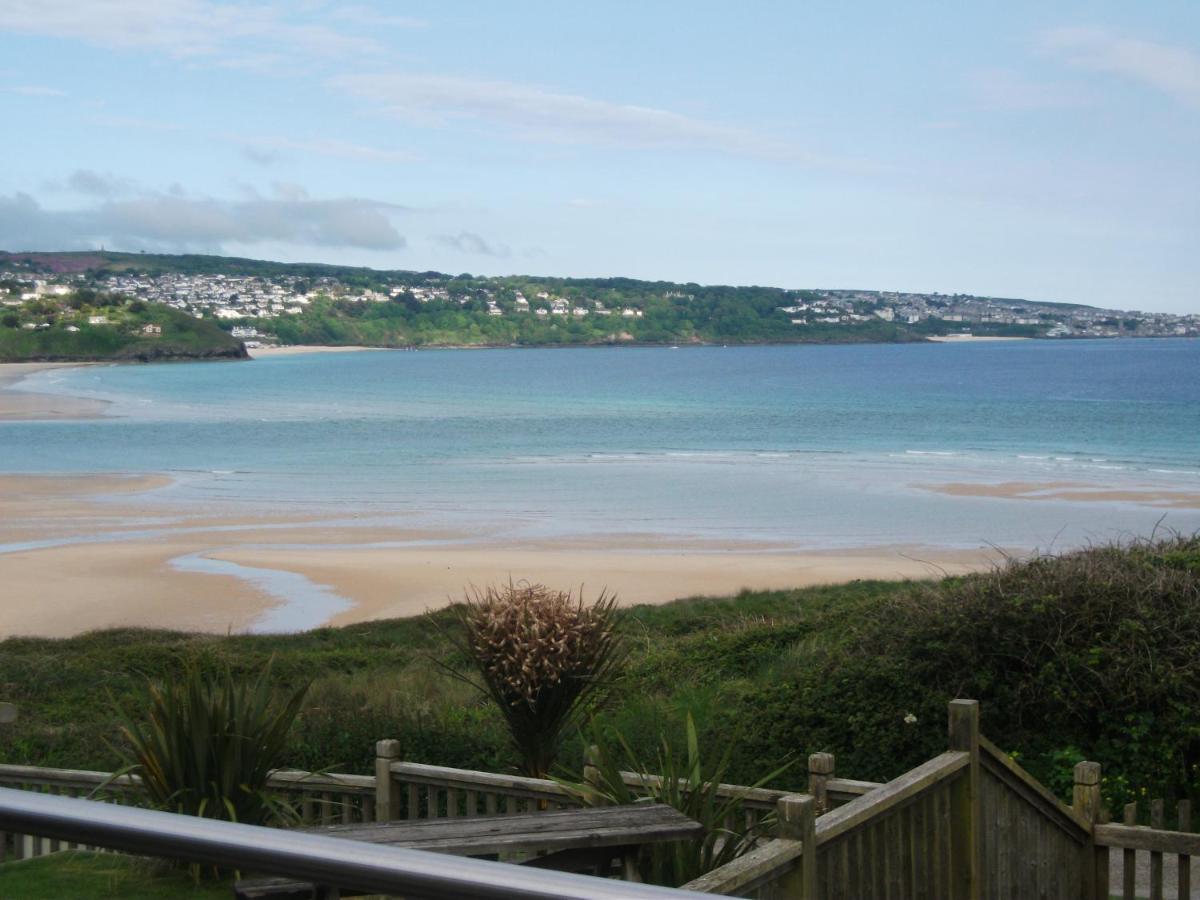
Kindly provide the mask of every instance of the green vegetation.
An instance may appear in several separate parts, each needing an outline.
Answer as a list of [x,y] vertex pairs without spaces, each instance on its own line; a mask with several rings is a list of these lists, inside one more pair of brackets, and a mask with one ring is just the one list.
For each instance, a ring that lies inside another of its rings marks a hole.
[[200,358],[238,358],[246,355],[242,345],[211,321],[199,320],[176,309],[85,289],[81,289],[64,297],[48,297],[27,301],[19,307],[5,307],[0,316],[0,362],[102,360],[145,361]]
[[128,711],[119,732],[130,752],[122,771],[140,776],[141,790],[152,807],[166,811],[256,825],[290,819],[290,812],[266,787],[271,770],[279,767],[287,746],[288,733],[302,705],[309,685],[289,690],[283,699],[276,703],[268,665],[251,680],[234,677],[229,667],[211,676],[188,664],[180,678],[148,685],[148,703]]
[[[779,306],[813,297],[807,292],[785,292],[774,288],[686,286],[692,293],[681,294],[679,285],[618,279],[545,279],[531,283],[520,279],[452,280],[445,283],[450,294],[470,293],[478,296],[464,304],[452,299],[420,301],[405,296],[379,303],[327,297],[315,300],[302,314],[257,323],[261,331],[273,334],[286,344],[366,344],[376,346],[427,346],[450,345],[503,346],[616,344],[625,343],[798,343],[899,342],[924,340],[923,336],[905,327],[878,319],[853,323],[814,324],[800,329]],[[588,316],[536,314],[516,311],[515,299],[518,289],[532,296],[549,288],[557,296],[588,309]],[[494,292],[501,315],[490,315],[483,290]],[[642,311],[642,316],[622,317],[625,307]],[[602,302],[609,315],[599,314],[591,302]]]
[[120,855],[78,851],[69,851],[31,859],[0,864],[0,896],[23,900],[63,900],[67,898],[120,898],[124,900],[173,900],[180,897],[201,900],[227,900],[232,894],[232,879],[196,882],[188,872],[155,861]]
[[[1200,537],[1089,550],[1005,567],[993,573],[927,583],[873,582],[712,598],[624,610],[618,617],[630,643],[630,658],[615,702],[597,718],[597,727],[617,729],[640,759],[653,759],[664,735],[673,747],[686,746],[685,713],[695,715],[702,755],[717,758],[733,745],[727,778],[747,784],[788,758],[818,751],[835,752],[840,775],[868,779],[889,779],[945,748],[945,702],[960,695],[982,702],[984,733],[1066,797],[1072,763],[1086,757],[1104,764],[1106,799],[1113,807],[1146,791],[1160,797],[1200,794]],[[300,767],[369,772],[375,740],[395,736],[408,760],[510,772],[519,763],[498,710],[471,688],[432,669],[430,654],[465,672],[470,664],[443,637],[455,614],[442,610],[434,628],[424,619],[382,621],[288,636],[204,636],[133,630],[108,631],[65,640],[14,638],[0,643],[0,682],[23,715],[0,733],[0,759],[18,763],[113,770],[121,761],[102,741],[118,724],[109,705],[95,701],[97,683],[109,688],[127,709],[144,696],[144,677],[174,677],[192,660],[208,671],[256,672],[274,654],[273,680],[283,688],[315,679],[288,746],[285,763]],[[805,776],[801,766],[777,778],[779,786],[801,787]],[[581,760],[584,747],[568,743],[562,760]]]
[[[652,763],[643,762],[619,733],[610,734],[588,750],[589,764],[584,770],[584,779],[578,782],[560,781],[586,805],[598,806],[633,804],[648,798],[671,806],[705,827],[702,839],[644,845],[639,849],[639,873],[643,882],[678,887],[750,851],[757,839],[773,825],[774,814],[764,816],[752,826],[748,825],[740,800],[719,797],[719,785],[726,783],[733,747],[728,747],[715,765],[705,765],[694,720],[689,711],[686,717],[686,756],[681,756],[665,737]],[[771,773],[764,773],[749,788],[762,787],[792,766],[787,764]],[[625,782],[622,771],[632,771],[641,776],[640,790],[635,794]]]

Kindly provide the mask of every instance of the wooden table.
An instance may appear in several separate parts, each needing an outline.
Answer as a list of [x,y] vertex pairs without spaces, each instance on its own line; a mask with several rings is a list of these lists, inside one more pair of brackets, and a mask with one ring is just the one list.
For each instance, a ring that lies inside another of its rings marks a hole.
[[[605,867],[616,857],[622,858],[625,879],[636,880],[636,852],[644,844],[700,838],[704,827],[668,805],[643,803],[632,805],[573,809],[473,818],[456,818],[312,827],[299,830],[333,837],[462,856],[510,857],[519,854],[530,856],[520,864],[579,872]],[[283,878],[244,880],[235,885],[235,896],[242,898],[289,898],[338,896],[309,883]]]

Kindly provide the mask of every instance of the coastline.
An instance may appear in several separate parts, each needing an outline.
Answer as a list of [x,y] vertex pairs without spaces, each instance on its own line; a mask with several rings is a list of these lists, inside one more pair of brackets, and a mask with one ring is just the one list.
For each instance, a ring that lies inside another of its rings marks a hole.
[[289,345],[285,346],[263,346],[246,349],[251,359],[324,353],[378,351],[388,350],[392,348],[373,347],[358,345],[343,346],[323,345]]
[[46,370],[77,367],[97,364],[85,362],[56,363],[31,362],[27,363],[0,362],[0,421],[24,421],[102,418],[110,404],[106,401],[66,395],[41,393],[22,390],[19,385],[27,376]]
[[0,476],[0,577],[14,602],[0,609],[0,636],[62,637],[110,627],[144,627],[215,633],[301,629],[417,614],[458,600],[470,586],[522,580],[616,592],[624,604],[663,603],[687,596],[732,594],[742,589],[778,589],[865,579],[924,579],[988,568],[1002,557],[993,548],[963,549],[892,546],[820,551],[731,542],[689,543],[648,535],[530,544],[489,542],[471,535],[327,523],[313,518],[196,512],[171,505],[168,477],[155,475],[58,476]]

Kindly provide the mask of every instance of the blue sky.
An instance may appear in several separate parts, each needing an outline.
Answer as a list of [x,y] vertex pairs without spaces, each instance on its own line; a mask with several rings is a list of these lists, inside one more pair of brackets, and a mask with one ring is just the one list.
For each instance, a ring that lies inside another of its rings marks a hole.
[[614,275],[702,282],[962,292],[1179,312],[1200,311],[1200,2],[795,3],[789,2],[420,3],[220,2],[213,0],[5,0],[0,5],[0,121],[5,122],[0,177],[0,248],[192,251],[483,274]]

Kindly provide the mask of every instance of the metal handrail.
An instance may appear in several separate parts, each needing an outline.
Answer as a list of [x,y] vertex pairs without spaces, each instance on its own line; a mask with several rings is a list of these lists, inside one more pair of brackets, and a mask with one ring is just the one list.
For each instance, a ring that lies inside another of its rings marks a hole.
[[290,877],[323,885],[430,900],[468,897],[533,900],[568,898],[572,900],[623,900],[627,898],[705,898],[705,894],[408,849],[396,848],[292,831],[226,822],[0,787],[0,828],[144,855],[171,858]]

